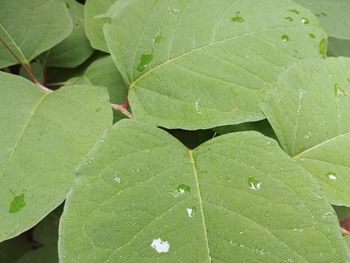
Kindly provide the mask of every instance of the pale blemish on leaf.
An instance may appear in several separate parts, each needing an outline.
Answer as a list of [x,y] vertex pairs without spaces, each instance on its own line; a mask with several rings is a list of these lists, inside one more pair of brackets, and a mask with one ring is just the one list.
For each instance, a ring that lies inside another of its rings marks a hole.
[[251,190],[255,190],[256,191],[261,189],[261,187],[262,183],[260,181],[253,177],[249,177],[248,180],[248,185]]
[[163,241],[159,238],[155,239],[153,239],[153,241],[151,245],[151,247],[155,249],[157,252],[158,253],[166,253],[168,252],[170,248],[170,243],[169,245],[168,241]]

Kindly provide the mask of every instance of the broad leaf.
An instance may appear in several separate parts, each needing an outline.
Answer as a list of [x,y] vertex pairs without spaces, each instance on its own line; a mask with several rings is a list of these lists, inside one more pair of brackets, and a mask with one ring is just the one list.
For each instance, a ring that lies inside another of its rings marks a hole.
[[102,29],[104,25],[110,19],[103,18],[98,16],[107,11],[113,3],[118,0],[88,0],[85,5],[85,22],[86,34],[89,39],[92,46],[96,49],[103,51],[108,52],[108,48],[107,47]]
[[[106,87],[108,91],[111,103],[122,104],[126,102],[127,96],[127,88],[123,80],[121,75],[115,65],[111,57],[112,56],[106,56],[95,61],[88,67],[84,74],[85,78],[89,79],[92,84]],[[120,119],[126,117],[118,112],[114,111],[114,121],[120,120]]]
[[62,1],[52,0],[0,0],[0,68],[20,63],[27,64],[40,54],[56,45],[69,35],[72,30],[72,22],[66,7]]
[[325,60],[319,59],[303,61],[292,66],[281,75],[274,90],[269,91],[263,110],[275,131],[281,145],[287,153],[294,157],[298,162],[319,180],[327,194],[333,204],[350,206],[350,193],[348,187],[350,183],[350,165],[349,161],[350,145],[350,77],[350,59],[342,58],[332,58]]
[[84,21],[84,8],[82,4],[80,4],[74,0],[64,0],[69,11],[73,22],[73,30],[71,34],[62,42],[48,51],[40,58],[45,66],[52,67],[64,67],[73,68],[83,63],[93,53],[93,49],[91,48],[90,43],[85,34]]
[[279,148],[276,142],[255,132],[233,133],[209,141],[192,152],[163,130],[126,120],[121,120],[102,137],[78,169],[76,183],[67,200],[60,228],[60,262],[233,262],[344,262],[350,259],[349,252],[341,235],[335,214],[320,190],[315,180]]
[[93,144],[96,139],[111,123],[111,111],[106,92],[103,89],[91,86],[70,86],[59,90],[51,94],[46,94],[42,92],[31,82],[16,76],[0,72],[0,122],[2,127],[0,131],[0,212],[1,216],[0,227],[0,241],[13,237],[31,227],[62,202],[71,186],[75,169],[77,165]]
[[287,0],[256,0],[250,1],[240,0],[206,1],[192,0],[177,1],[137,0],[132,1],[120,0],[112,7],[117,13],[106,13],[112,16],[112,22],[104,27],[107,42],[111,53],[129,89],[129,99],[135,118],[149,123],[170,128],[196,129],[235,124],[263,119],[259,106],[264,94],[285,66],[300,58],[320,56],[319,45],[323,56],[326,42],[324,33],[318,26],[318,21],[311,12]]
[[334,1],[326,0],[292,0],[295,2],[309,9],[315,13],[319,17],[321,24],[326,30],[329,35],[333,37],[346,39],[350,39],[350,19],[349,15],[350,9],[350,1],[346,0],[338,0]]

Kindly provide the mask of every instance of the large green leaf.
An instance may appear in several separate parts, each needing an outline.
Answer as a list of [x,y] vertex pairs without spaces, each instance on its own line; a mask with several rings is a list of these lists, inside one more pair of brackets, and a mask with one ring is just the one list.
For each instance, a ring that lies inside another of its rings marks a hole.
[[73,22],[73,31],[65,40],[42,55],[41,59],[44,65],[50,67],[64,67],[73,68],[83,63],[93,53],[93,49],[91,48],[90,43],[85,34],[84,21],[84,8],[82,4],[80,4],[74,0],[64,0],[69,11]]
[[327,0],[292,0],[295,2],[311,10],[319,17],[321,24],[326,30],[329,35],[333,37],[346,39],[350,39],[350,19],[349,15],[350,9],[350,1],[346,0],[337,0],[333,1]]
[[61,262],[249,262],[345,262],[350,259],[349,252],[342,238],[335,214],[312,177],[280,149],[275,141],[255,132],[235,133],[221,136],[202,145],[194,151],[189,150],[165,131],[129,120],[121,120],[103,136],[77,170],[77,181],[67,200],[60,227],[59,249]]
[[62,1],[52,0],[0,0],[0,68],[20,63],[27,64],[40,54],[54,46],[60,42],[70,34],[72,30],[72,22],[66,7]]
[[269,92],[263,110],[275,131],[282,147],[302,165],[319,180],[333,204],[350,206],[350,193],[348,188],[350,184],[350,166],[349,162],[350,144],[350,91],[350,59],[342,58],[330,58],[326,60],[318,59],[303,61],[292,66],[281,75],[274,89]]
[[16,76],[0,72],[0,121],[1,125],[0,136],[0,212],[1,216],[0,227],[0,241],[15,236],[34,225],[58,205],[62,202],[71,186],[75,169],[77,165],[106,127],[110,125],[112,116],[107,94],[103,89],[92,86],[70,86],[49,94],[43,93],[31,82]]
[[108,22],[108,19],[99,17],[99,16],[107,11],[113,3],[118,0],[88,0],[85,5],[85,22],[86,34],[90,41],[92,46],[96,49],[103,51],[108,52],[108,50],[103,33],[103,27],[106,22]]
[[[207,128],[257,120],[264,118],[259,108],[263,95],[284,67],[302,57],[320,57],[319,45],[326,43],[324,32],[318,26],[318,21],[311,12],[287,0],[223,0],[219,2],[208,0],[186,0],[180,1],[136,0],[132,1],[120,0],[112,8],[118,11],[106,13],[113,17],[111,24],[105,24],[105,35],[111,53],[124,79],[129,87],[129,99],[135,118],[153,124],[170,128],[181,128],[190,129]],[[129,24],[132,17],[133,23]]]

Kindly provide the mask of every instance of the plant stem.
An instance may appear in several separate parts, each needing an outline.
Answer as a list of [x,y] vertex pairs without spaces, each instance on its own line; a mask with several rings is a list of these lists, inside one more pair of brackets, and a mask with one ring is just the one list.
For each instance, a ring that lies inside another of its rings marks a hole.
[[133,118],[132,114],[127,110],[124,105],[115,104],[111,104],[113,109],[114,109],[122,113],[123,114],[127,117],[131,119]]

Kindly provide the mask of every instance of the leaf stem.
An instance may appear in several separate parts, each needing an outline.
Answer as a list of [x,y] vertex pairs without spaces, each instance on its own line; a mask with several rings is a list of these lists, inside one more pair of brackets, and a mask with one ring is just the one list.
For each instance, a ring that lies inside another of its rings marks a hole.
[[127,117],[131,119],[133,118],[132,114],[129,112],[125,106],[125,103],[121,105],[117,104],[111,104],[113,109],[114,109],[120,112],[126,116]]
[[18,63],[22,65],[29,75],[34,83],[41,89],[48,93],[53,91],[49,89],[41,84],[37,79],[33,73],[33,71],[31,66],[29,63],[25,63],[19,59],[19,58],[2,38],[0,38],[0,41],[10,53],[18,62]]

